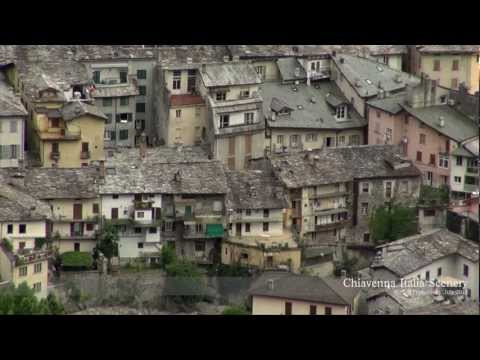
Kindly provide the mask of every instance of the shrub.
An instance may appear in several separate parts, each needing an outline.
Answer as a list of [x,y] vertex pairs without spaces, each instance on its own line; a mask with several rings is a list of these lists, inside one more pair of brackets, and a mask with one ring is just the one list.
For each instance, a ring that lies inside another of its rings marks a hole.
[[13,251],[13,247],[12,243],[7,239],[5,237],[2,241],[2,243],[9,252],[12,252]]
[[93,264],[93,258],[91,254],[87,252],[65,252],[61,256],[62,267],[71,268],[78,268],[91,269]]
[[161,266],[164,268],[176,261],[176,257],[175,250],[170,246],[166,245],[162,247],[161,254]]
[[250,315],[250,314],[244,307],[240,306],[233,306],[226,308],[222,313],[222,315]]

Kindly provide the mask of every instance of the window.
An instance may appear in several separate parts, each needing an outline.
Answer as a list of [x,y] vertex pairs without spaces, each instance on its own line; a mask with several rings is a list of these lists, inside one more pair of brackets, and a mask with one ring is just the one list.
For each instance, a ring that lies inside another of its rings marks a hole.
[[431,154],[430,157],[430,165],[435,165],[436,163],[436,158],[435,154]]
[[456,165],[458,166],[462,166],[463,164],[463,157],[461,156],[457,156],[456,159]]
[[104,98],[103,97],[102,102],[103,107],[111,107],[112,105],[112,98]]
[[264,222],[263,225],[263,232],[268,232],[269,230],[269,224],[268,222]]
[[426,135],[424,134],[420,134],[420,138],[419,143],[425,145],[426,143]]
[[111,124],[112,122],[112,114],[110,113],[106,113],[105,116],[107,117],[106,124]]
[[7,227],[7,234],[12,234],[13,232],[13,224],[8,224]]
[[449,164],[448,163],[449,158],[448,155],[439,155],[439,167],[444,168],[448,168]]
[[385,198],[389,199],[392,198],[393,192],[393,183],[390,181],[386,181],[385,184]]
[[181,72],[180,70],[176,70],[174,71],[173,72],[173,81],[172,88],[175,90],[177,90],[181,88]]
[[310,305],[310,307],[309,314],[312,315],[317,315],[317,306],[315,305]]
[[255,70],[257,73],[258,74],[262,76],[263,76],[264,72],[264,66],[257,66],[256,65]]
[[330,307],[325,307],[325,315],[332,315],[332,308]]
[[392,138],[393,136],[393,130],[390,128],[386,128],[385,131],[385,138],[388,143]]
[[282,145],[284,144],[284,135],[277,135],[277,144]]
[[205,242],[203,241],[195,241],[195,251],[198,252],[205,252]]
[[157,232],[157,228],[155,227],[150,227],[149,229],[149,233],[152,234],[156,234]]
[[127,78],[128,72],[126,70],[122,70],[119,72],[120,78],[120,83],[125,83],[127,82]]
[[370,233],[364,233],[363,236],[363,242],[369,242],[370,240]]
[[17,133],[17,121],[15,120],[11,120],[10,123],[10,133]]
[[114,131],[110,131],[108,132],[109,136],[109,140],[113,141],[116,140],[116,132]]
[[454,182],[460,184],[462,181],[462,177],[456,176],[454,176]]
[[368,203],[366,202],[362,203],[361,204],[361,215],[365,215],[364,216],[368,215]]
[[285,315],[292,315],[292,303],[290,302],[286,302],[285,305]]
[[42,286],[40,285],[43,285],[39,282],[34,284],[33,283],[33,288],[34,292],[41,292]]
[[22,277],[27,276],[28,272],[28,270],[27,266],[23,266],[19,268],[19,276]]
[[341,135],[343,136],[339,136],[338,138],[338,142],[337,140],[338,144],[336,145],[340,146],[344,146],[345,144],[345,136]]
[[120,106],[128,106],[129,104],[129,98],[127,97],[120,97]]
[[432,70],[436,71],[440,71],[440,60],[434,60],[434,69]]
[[249,98],[250,96],[250,91],[248,90],[242,90],[240,93],[240,98]]
[[428,271],[426,271],[425,276],[426,281],[429,281],[430,279],[430,272]]
[[290,144],[293,148],[294,147],[298,146],[299,140],[299,136],[297,135],[291,135],[290,138]]
[[467,289],[467,296],[469,299],[470,297],[471,299],[472,291],[471,289]]
[[27,225],[25,224],[20,224],[19,227],[19,233],[21,234],[25,234],[27,229]]
[[442,269],[440,266],[437,270],[437,277],[443,276],[442,275]]
[[100,82],[100,71],[96,70],[97,71],[93,71],[93,79],[94,83],[99,84]]
[[250,232],[250,226],[251,228],[250,224],[251,223],[245,223],[245,232]]
[[139,91],[139,95],[142,96],[146,96],[146,86],[138,86]]
[[433,173],[429,171],[427,171],[427,180],[429,181],[430,185],[433,179]]
[[145,216],[144,212],[139,211],[138,213],[137,211],[137,218],[143,219]]
[[465,264],[463,266],[463,275],[466,277],[470,276],[469,275],[469,266]]
[[360,139],[359,135],[350,135],[349,138],[349,145],[354,146],[359,145],[360,143]]
[[317,141],[318,137],[317,138],[317,134],[316,134],[311,133],[306,135],[306,141],[308,142],[312,142]]
[[346,110],[345,112],[346,107],[344,106],[341,106],[337,107],[336,111],[336,115],[337,119],[341,119],[345,118],[345,114]]
[[111,211],[111,219],[118,219],[118,208],[112,208]]
[[362,182],[361,185],[361,192],[364,193],[369,193],[369,183],[367,182]]
[[457,78],[453,78],[451,81],[451,88],[453,89],[457,89],[458,87],[458,80]]
[[128,140],[129,136],[129,134],[128,130],[120,130],[119,133],[119,140]]
[[252,112],[247,112],[249,113],[245,113],[244,116],[245,120],[245,124],[253,124],[254,120],[254,113]]
[[459,69],[459,60],[453,60],[452,65],[452,70],[454,71],[458,71]]
[[216,93],[216,100],[219,101],[225,101],[226,99],[226,91],[219,91],[217,92]]
[[333,138],[331,137],[327,137],[326,140],[326,147],[330,147],[334,146],[333,143]]
[[408,193],[409,185],[409,181],[407,180],[404,180],[400,181],[400,191],[404,193]]
[[147,71],[145,70],[137,70],[137,79],[146,79],[147,77]]
[[42,271],[42,263],[38,263],[34,265],[34,273],[41,273]]
[[251,209],[246,209],[245,212],[246,217],[247,216],[251,216]]
[[264,209],[263,212],[263,216],[264,218],[268,218],[269,216],[269,209]]
[[112,199],[119,199],[119,195],[118,194],[114,194],[113,196],[112,194]]
[[99,212],[99,204],[96,203],[92,205],[92,213],[94,214],[98,214]]
[[146,108],[146,104],[144,103],[136,103],[136,112],[139,113],[145,113]]
[[419,162],[423,161],[422,160],[422,152],[417,151],[416,161]]
[[94,224],[92,223],[87,223],[86,226],[86,230],[89,231],[93,231],[94,229]]
[[220,115],[220,128],[224,128],[229,126],[229,115]]
[[138,242],[137,244],[137,248],[139,249],[143,249],[144,248],[144,244],[142,242]]
[[132,114],[130,113],[119,113],[121,114],[117,114],[117,122],[125,123],[133,121],[132,120]]

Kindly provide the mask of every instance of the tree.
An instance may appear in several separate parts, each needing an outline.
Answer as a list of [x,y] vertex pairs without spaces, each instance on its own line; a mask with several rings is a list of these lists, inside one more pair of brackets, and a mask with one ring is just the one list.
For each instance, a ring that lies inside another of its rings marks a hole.
[[169,265],[176,261],[176,256],[174,248],[168,245],[164,245],[162,248],[161,253],[161,263],[163,268],[165,268]]
[[167,275],[166,288],[166,294],[176,302],[191,304],[202,300],[205,292],[205,285],[201,269],[195,264],[186,260],[176,260],[165,267]]
[[222,313],[222,315],[250,315],[250,313],[244,307],[240,306],[229,306],[231,307],[227,307]]
[[98,241],[97,248],[109,261],[113,257],[118,256],[118,243],[119,239],[118,230],[114,225],[107,221],[105,221],[102,229],[98,236]]
[[387,242],[394,241],[401,238],[413,235],[417,232],[417,227],[415,209],[395,204],[388,207],[382,206],[375,210],[369,220],[369,226],[371,237],[376,244],[381,244]]
[[33,290],[24,282],[16,288],[12,286],[0,292],[0,314],[7,315],[35,315],[33,314],[55,315],[66,314],[63,306],[52,293],[48,297],[39,301],[35,295]]

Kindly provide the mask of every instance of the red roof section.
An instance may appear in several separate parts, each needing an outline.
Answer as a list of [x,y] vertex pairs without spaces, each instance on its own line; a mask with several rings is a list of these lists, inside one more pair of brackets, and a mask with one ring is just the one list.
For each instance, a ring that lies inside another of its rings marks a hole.
[[185,94],[181,94],[183,95],[172,95],[170,98],[170,106],[174,107],[177,106],[182,106],[193,105],[204,104],[204,101],[201,96],[197,95]]

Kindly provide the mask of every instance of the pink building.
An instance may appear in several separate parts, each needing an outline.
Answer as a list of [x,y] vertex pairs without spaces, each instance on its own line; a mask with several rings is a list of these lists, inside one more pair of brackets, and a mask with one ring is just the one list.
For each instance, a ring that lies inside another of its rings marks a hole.
[[422,78],[420,85],[414,88],[407,88],[406,92],[382,98],[378,98],[367,103],[368,139],[368,144],[401,144],[407,157],[422,171],[423,183],[433,186],[449,185],[451,167],[450,160],[450,153],[459,146],[462,141],[469,138],[478,133],[478,115],[465,113],[458,103],[458,91],[453,97],[451,90],[437,86],[428,78]]

